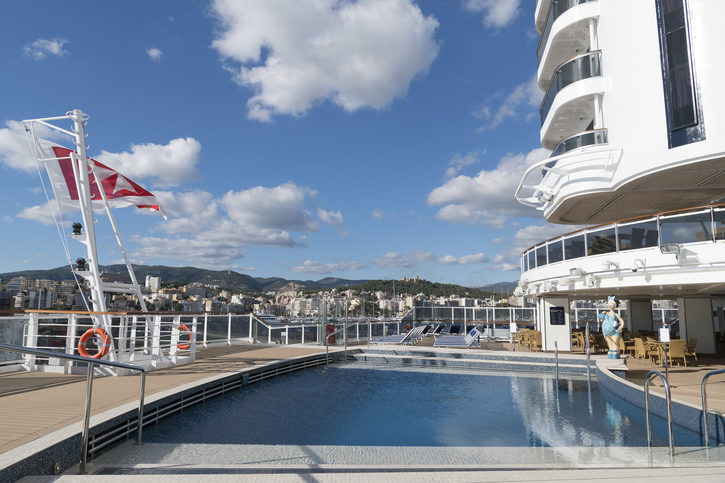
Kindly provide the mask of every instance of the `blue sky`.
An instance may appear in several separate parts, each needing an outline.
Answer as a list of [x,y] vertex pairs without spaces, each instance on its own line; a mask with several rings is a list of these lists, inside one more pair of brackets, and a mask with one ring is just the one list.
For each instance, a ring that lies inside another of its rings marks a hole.
[[[74,108],[88,112],[89,154],[154,192],[168,211],[168,221],[130,207],[113,211],[133,262],[232,269],[255,276],[312,279],[333,276],[353,279],[419,277],[472,286],[518,278],[518,253],[536,241],[568,230],[546,225],[539,213],[516,204],[512,196],[525,167],[549,154],[540,148],[538,106],[542,95],[535,83],[537,35],[533,25],[534,2],[526,0],[341,0],[91,1],[60,2],[28,0],[0,5],[0,54],[4,64],[0,84],[0,183],[3,236],[0,245],[0,272],[55,267],[67,263],[32,157],[17,121],[60,115]],[[116,263],[122,258],[103,217],[97,221],[100,263]],[[84,255],[81,245],[70,244],[72,258]]]

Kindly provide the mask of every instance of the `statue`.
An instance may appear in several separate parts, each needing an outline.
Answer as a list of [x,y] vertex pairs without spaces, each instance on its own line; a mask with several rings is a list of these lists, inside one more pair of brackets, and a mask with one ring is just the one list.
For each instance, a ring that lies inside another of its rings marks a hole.
[[600,313],[598,317],[602,322],[602,332],[609,348],[607,357],[610,359],[619,359],[619,339],[624,328],[624,322],[622,319],[614,310],[617,304],[613,296],[609,296],[608,301],[609,311]]

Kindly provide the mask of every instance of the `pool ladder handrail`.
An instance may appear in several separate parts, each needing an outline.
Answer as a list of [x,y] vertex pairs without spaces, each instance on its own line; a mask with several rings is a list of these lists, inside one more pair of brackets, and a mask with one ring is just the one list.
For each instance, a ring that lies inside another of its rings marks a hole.
[[[326,367],[330,366],[329,365],[329,338],[340,332],[345,331],[356,323],[352,323],[350,324],[343,324],[343,327],[331,333],[326,335],[325,339],[326,353]],[[345,334],[344,341],[344,361],[347,362],[347,337]]]
[[716,370],[710,371],[704,375],[701,384],[701,395],[702,403],[703,419],[703,423],[705,446],[706,448],[709,447],[709,431],[707,415],[708,413],[707,402],[706,385],[709,378],[714,375],[721,374],[725,373],[725,369]]
[[94,358],[62,353],[46,350],[8,344],[4,343],[0,343],[0,350],[5,351],[23,354],[29,354],[39,356],[51,357],[88,364],[88,372],[86,382],[85,409],[84,413],[82,439],[82,453],[79,471],[80,474],[85,474],[86,468],[89,439],[89,425],[92,393],[92,389],[94,366],[96,364],[141,372],[140,396],[138,410],[137,444],[142,444],[142,432],[144,399],[146,376],[146,369],[140,366],[110,361],[106,361]]
[[667,409],[667,414],[669,441],[670,461],[674,462],[674,449],[673,426],[672,410],[670,385],[664,375],[660,372],[656,370],[650,370],[646,376],[644,384],[646,423],[648,447],[652,448],[650,413],[649,390],[649,385],[650,381],[653,376],[658,376],[663,382],[665,390]]

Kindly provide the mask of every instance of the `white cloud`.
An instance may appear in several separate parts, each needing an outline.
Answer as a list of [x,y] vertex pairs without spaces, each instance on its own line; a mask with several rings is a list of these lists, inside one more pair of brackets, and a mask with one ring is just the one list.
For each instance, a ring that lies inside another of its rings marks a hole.
[[0,128],[0,164],[10,168],[26,172],[35,172],[37,165],[30,148],[28,134],[25,133],[24,128],[21,122],[11,120],[6,122],[6,128]]
[[445,175],[446,179],[458,175],[462,169],[473,164],[476,164],[480,162],[480,157],[487,151],[483,150],[475,150],[463,155],[459,154],[455,154],[449,162]]
[[465,0],[464,7],[467,11],[478,13],[483,12],[483,23],[486,28],[493,28],[497,29],[505,27],[511,23],[518,15],[520,11],[520,0]]
[[62,56],[68,52],[62,47],[70,41],[60,38],[44,39],[40,38],[24,46],[23,50],[24,54],[38,61],[44,59],[49,55]]
[[511,239],[509,247],[504,251],[496,255],[493,261],[494,265],[490,268],[500,271],[520,270],[520,256],[525,250],[538,243],[578,229],[583,227],[569,225],[565,226],[553,224],[546,224],[544,225],[530,225],[518,230]]
[[326,211],[318,207],[317,213],[320,220],[327,224],[331,226],[340,226],[344,225],[344,219],[342,213],[339,211],[334,212],[332,211]]
[[380,267],[408,267],[415,263],[408,258],[402,256],[396,252],[389,252],[381,255],[371,260],[376,265]]
[[378,220],[383,218],[385,214],[384,211],[378,210],[375,210],[371,211],[371,216],[376,219],[378,219]]
[[248,101],[248,118],[269,122],[275,114],[302,116],[318,103],[328,100],[350,112],[366,107],[380,109],[389,105],[394,99],[405,95],[410,84],[415,77],[426,73],[440,49],[433,36],[439,22],[432,16],[425,17],[412,0],[359,0],[355,2],[334,0],[213,0],[212,8],[222,26],[212,45],[224,58],[241,66],[226,67],[235,74],[235,82],[253,89],[254,94]]
[[155,47],[151,47],[151,48],[146,49],[146,53],[149,57],[151,59],[156,62],[160,62],[163,54],[163,51]]
[[244,257],[245,247],[234,240],[229,240],[222,242],[218,239],[202,236],[193,239],[179,238],[175,239],[133,236],[133,240],[142,245],[142,249],[131,253],[131,256],[146,259],[181,260],[202,267],[217,269],[222,269],[234,266],[235,262]]
[[410,252],[406,252],[405,257],[396,252],[391,252],[385,253],[371,260],[376,265],[380,267],[409,267],[418,262],[429,261],[435,260],[437,257],[432,253],[425,251],[414,251]]
[[528,111],[522,113],[526,121],[530,120],[534,116],[538,114],[537,111],[543,97],[543,92],[538,86],[535,75],[527,81],[517,85],[506,97],[502,104],[496,110],[489,105],[485,105],[473,114],[474,116],[485,121],[485,124],[479,128],[479,132],[496,128],[507,119],[517,117],[521,111]]
[[224,195],[220,202],[227,212],[230,219],[242,224],[263,228],[280,229],[287,229],[295,231],[315,231],[319,229],[318,223],[313,220],[309,211],[303,207],[307,196],[314,196],[316,192],[307,188],[298,186],[290,181],[281,185],[271,188],[259,186],[236,192],[230,191]]
[[460,257],[456,257],[451,255],[447,255],[439,259],[438,261],[443,264],[448,265],[456,265],[454,264],[463,265],[483,263],[489,261],[488,257],[486,257],[484,253],[478,253],[476,254],[468,255]]
[[43,204],[25,208],[17,215],[17,217],[41,223],[45,225],[53,225],[54,223],[53,211],[49,208],[48,204]]
[[130,152],[113,153],[104,151],[94,158],[133,179],[151,179],[152,184],[159,187],[171,187],[199,179],[200,175],[196,167],[200,160],[201,144],[192,137],[172,139],[166,146],[152,143],[131,145]]
[[427,203],[432,206],[443,205],[435,217],[454,223],[483,224],[499,227],[504,225],[508,216],[537,216],[538,212],[517,203],[513,197],[522,175],[529,166],[549,156],[549,151],[539,148],[524,154],[510,154],[501,159],[498,165],[493,170],[482,170],[474,177],[460,175],[450,179],[429,193]]
[[320,261],[305,260],[300,264],[290,269],[293,271],[299,273],[322,274],[326,274],[348,270],[357,270],[365,267],[365,265],[361,263],[352,261],[348,261],[329,263],[320,262]]

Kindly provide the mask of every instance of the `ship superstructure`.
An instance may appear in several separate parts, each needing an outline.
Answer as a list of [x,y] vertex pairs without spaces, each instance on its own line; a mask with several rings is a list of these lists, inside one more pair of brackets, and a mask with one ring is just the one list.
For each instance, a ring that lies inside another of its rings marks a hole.
[[542,146],[552,150],[552,156],[527,170],[516,193],[517,201],[540,210],[548,222],[577,225],[564,236],[542,241],[522,254],[518,295],[536,297],[545,348],[570,348],[571,336],[568,313],[564,324],[551,324],[551,307],[567,307],[576,299],[601,299],[610,294],[628,302],[628,328],[633,332],[653,329],[651,305],[654,299],[677,299],[680,338],[698,338],[698,352],[716,352],[719,335],[725,332],[725,94],[722,87],[725,67],[716,50],[721,33],[720,19],[725,15],[725,3],[705,0],[537,0],[535,18],[541,38],[538,47],[538,85],[545,93],[540,109]]

